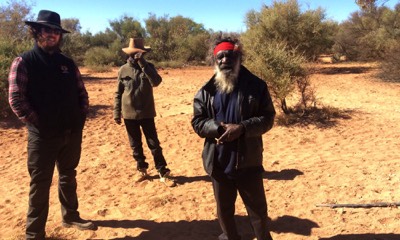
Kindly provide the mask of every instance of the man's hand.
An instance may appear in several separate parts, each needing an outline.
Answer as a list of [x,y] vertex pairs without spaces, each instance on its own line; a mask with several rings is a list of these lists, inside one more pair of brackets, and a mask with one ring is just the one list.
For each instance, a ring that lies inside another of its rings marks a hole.
[[139,52],[135,54],[134,54],[133,58],[135,62],[137,62],[143,59],[143,58],[145,54],[145,52]]
[[119,126],[121,123],[121,118],[116,118],[114,119],[115,123],[117,123]]
[[244,133],[244,129],[243,125],[239,124],[226,124],[222,122],[221,125],[225,131],[220,137],[221,138],[217,139],[217,144],[220,144],[225,142],[229,142],[233,141],[237,139]]

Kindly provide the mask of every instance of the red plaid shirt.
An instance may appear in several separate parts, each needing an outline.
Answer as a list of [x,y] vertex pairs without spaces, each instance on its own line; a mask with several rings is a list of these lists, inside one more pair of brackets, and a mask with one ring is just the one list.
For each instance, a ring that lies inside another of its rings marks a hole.
[[[8,80],[9,82],[9,101],[11,108],[13,111],[21,121],[30,123],[37,124],[38,118],[37,114],[32,107],[27,98],[27,87],[29,79],[28,80],[27,70],[24,61],[20,56],[14,59],[11,67]],[[76,68],[77,86],[79,90],[80,106],[82,110],[86,113],[88,112],[89,103],[88,98],[88,94],[86,90],[82,79],[81,74],[78,68]]]

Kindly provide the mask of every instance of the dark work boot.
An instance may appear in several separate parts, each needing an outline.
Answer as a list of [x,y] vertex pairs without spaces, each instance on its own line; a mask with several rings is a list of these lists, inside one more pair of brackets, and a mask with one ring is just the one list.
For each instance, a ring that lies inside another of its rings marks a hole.
[[79,217],[79,218],[76,219],[71,221],[63,220],[62,224],[63,226],[64,227],[69,228],[74,227],[80,230],[97,230],[97,226],[92,222],[88,220],[85,220]]

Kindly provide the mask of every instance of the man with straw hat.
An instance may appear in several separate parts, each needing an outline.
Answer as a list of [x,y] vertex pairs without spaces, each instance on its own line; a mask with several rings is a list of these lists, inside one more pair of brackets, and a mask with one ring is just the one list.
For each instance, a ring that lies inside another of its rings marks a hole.
[[144,46],[144,42],[142,38],[131,38],[128,47],[122,49],[129,57],[126,64],[119,69],[118,76],[117,90],[115,94],[114,109],[114,119],[117,124],[121,124],[121,118],[123,118],[131,147],[133,151],[133,157],[137,164],[138,176],[137,182],[145,180],[148,176],[147,170],[149,165],[145,160],[146,158],[143,152],[142,141],[142,129],[148,146],[153,156],[155,165],[161,182],[165,183],[168,186],[174,186],[175,182],[170,177],[170,169],[167,168],[167,164],[162,152],[155,125],[154,119],[156,115],[154,97],[152,88],[157,86],[161,83],[162,79],[152,63],[148,62],[144,59],[144,55],[152,49]]
[[37,21],[25,21],[30,28],[30,32],[35,41],[33,49],[22,54],[13,61],[9,76],[9,99],[10,105],[15,114],[26,124],[28,131],[28,159],[27,164],[30,177],[29,207],[27,216],[26,233],[26,239],[44,239],[49,207],[49,193],[55,166],[57,166],[59,175],[58,186],[58,194],[61,205],[63,227],[75,227],[82,230],[95,230],[96,226],[90,221],[82,219],[78,211],[78,204],[76,174],[76,168],[79,164],[81,153],[82,133],[89,105],[87,93],[78,68],[72,60],[61,53],[60,48],[63,33],[70,33],[61,27],[60,17],[58,13],[46,10],[41,10],[38,15]]

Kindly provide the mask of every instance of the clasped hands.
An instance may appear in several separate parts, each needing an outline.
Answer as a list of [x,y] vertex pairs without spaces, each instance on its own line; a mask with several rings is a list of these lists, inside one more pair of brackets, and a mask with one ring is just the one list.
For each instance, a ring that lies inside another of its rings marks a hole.
[[225,142],[229,142],[233,141],[237,139],[244,133],[244,129],[243,125],[239,124],[226,124],[222,122],[220,126],[221,130],[221,132],[223,131],[222,135],[217,139],[217,144],[222,144]]

